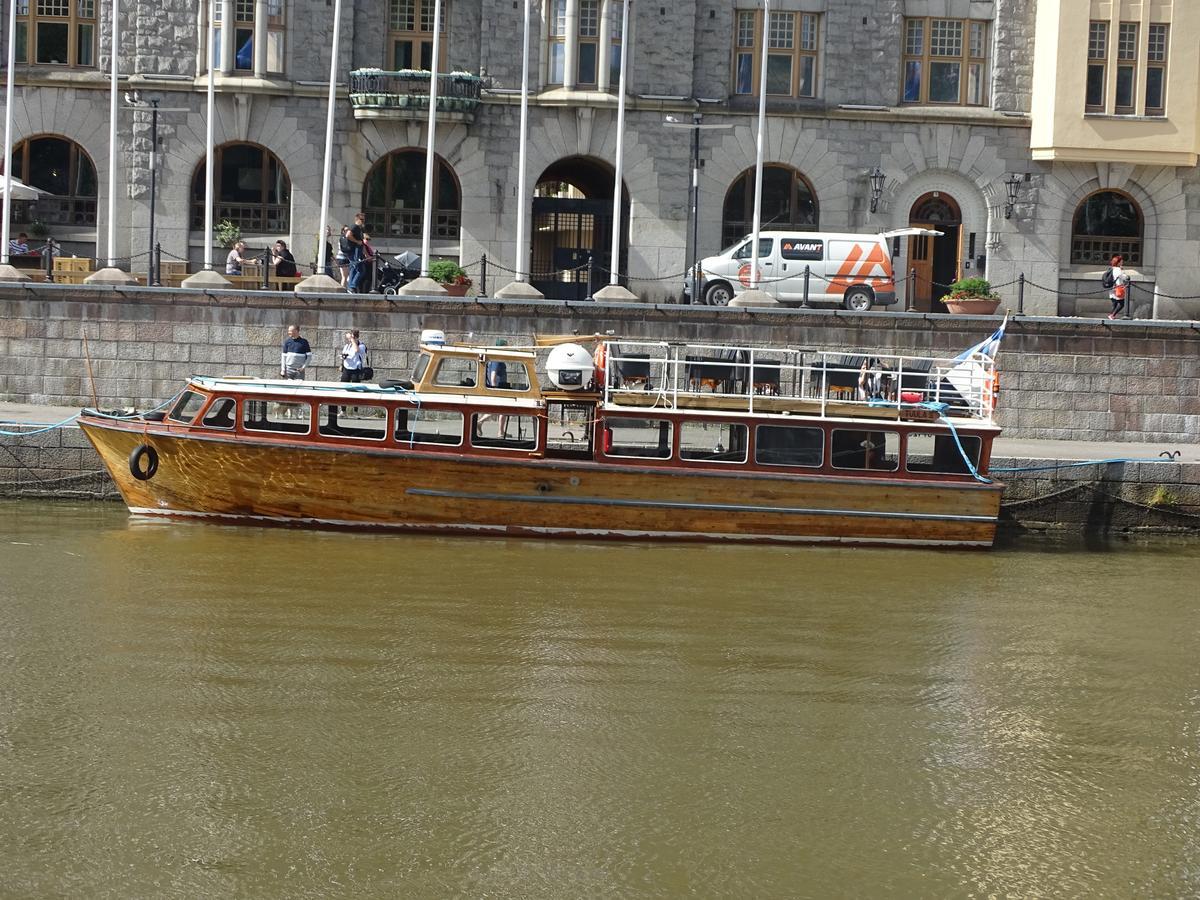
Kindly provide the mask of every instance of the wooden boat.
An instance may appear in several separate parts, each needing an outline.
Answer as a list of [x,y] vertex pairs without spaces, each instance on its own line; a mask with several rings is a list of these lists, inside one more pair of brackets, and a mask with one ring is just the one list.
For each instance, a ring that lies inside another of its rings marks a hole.
[[545,361],[546,387],[539,382],[539,349],[422,344],[411,381],[363,385],[194,376],[164,413],[119,419],[86,409],[79,420],[134,514],[251,522],[520,536],[988,547],[994,539],[1002,487],[985,479],[994,437],[994,360],[985,354],[953,360],[875,354],[869,357],[781,349],[598,340],[594,352],[561,342]]

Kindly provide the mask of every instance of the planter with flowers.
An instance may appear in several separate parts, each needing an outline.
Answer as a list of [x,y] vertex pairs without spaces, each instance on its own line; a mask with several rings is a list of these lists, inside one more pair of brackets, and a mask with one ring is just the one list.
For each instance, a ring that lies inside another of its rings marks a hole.
[[439,260],[432,263],[429,267],[429,277],[443,285],[448,295],[453,296],[466,296],[468,290],[472,285],[472,281],[468,278],[464,269],[452,260]]
[[959,279],[950,286],[950,292],[941,300],[950,312],[956,314],[993,315],[1001,302],[1000,296],[993,292],[989,280],[979,277]]

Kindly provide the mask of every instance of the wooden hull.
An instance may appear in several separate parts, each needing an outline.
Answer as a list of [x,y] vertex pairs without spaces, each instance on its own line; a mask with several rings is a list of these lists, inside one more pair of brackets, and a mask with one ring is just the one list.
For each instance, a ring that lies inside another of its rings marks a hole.
[[[820,542],[967,547],[990,547],[995,535],[1001,487],[961,481],[925,481],[890,478],[777,475],[758,472],[727,473],[525,458],[511,460],[441,453],[332,448],[307,443],[181,434],[159,426],[107,422],[84,417],[79,423],[101,456],[132,513],[149,515],[186,516],[323,527],[383,528],[421,531],[598,538],[771,542]],[[143,443],[156,449],[158,469],[148,481],[133,478],[129,465],[130,454]]]

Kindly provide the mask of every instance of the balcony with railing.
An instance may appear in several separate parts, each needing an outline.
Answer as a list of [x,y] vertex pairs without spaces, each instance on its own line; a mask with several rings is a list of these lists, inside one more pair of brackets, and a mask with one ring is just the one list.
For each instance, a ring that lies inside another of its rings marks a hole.
[[[430,72],[419,70],[386,71],[377,69],[360,69],[350,72],[350,98],[356,119],[385,118],[412,119],[428,116],[430,87]],[[439,115],[451,121],[473,122],[481,97],[482,79],[478,76],[462,72],[437,75],[437,107]]]

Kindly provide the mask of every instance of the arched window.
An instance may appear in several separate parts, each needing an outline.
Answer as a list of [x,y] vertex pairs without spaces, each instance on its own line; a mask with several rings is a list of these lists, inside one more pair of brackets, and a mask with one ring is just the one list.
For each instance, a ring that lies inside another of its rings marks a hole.
[[[425,152],[417,150],[397,150],[376,161],[364,182],[362,207],[366,217],[366,232],[377,238],[419,238],[422,234],[425,174]],[[459,238],[461,201],[458,183],[451,167],[438,156],[434,168],[435,186],[431,237],[455,240]]]
[[45,136],[24,140],[15,146],[12,157],[13,175],[29,185],[47,192],[33,203],[14,203],[12,221],[56,225],[95,227],[96,223],[97,195],[97,177],[95,167],[85,151],[77,143],[61,137]]
[[1114,191],[1100,191],[1085,198],[1076,210],[1072,226],[1071,264],[1107,265],[1113,255],[1122,255],[1127,265],[1137,266],[1142,263],[1143,217],[1140,209],[1129,195]]
[[[243,233],[274,235],[287,234],[290,230],[290,180],[286,170],[278,158],[267,149],[251,144],[237,143],[224,145],[214,150],[216,159],[214,189],[215,200],[214,221],[226,219],[238,226]],[[197,166],[193,180],[192,229],[204,229],[205,165],[203,161]]]
[[[819,209],[815,193],[807,180],[800,172],[787,165],[764,165],[761,217],[761,227],[765,229],[815,230],[819,223]],[[749,169],[736,179],[727,193],[723,209],[722,228],[722,246],[729,246],[752,230],[755,195],[755,169]]]

